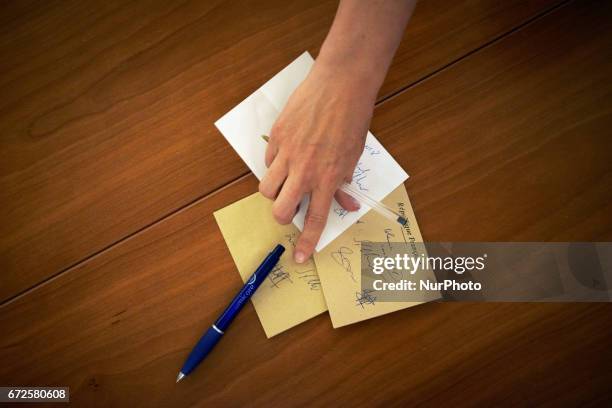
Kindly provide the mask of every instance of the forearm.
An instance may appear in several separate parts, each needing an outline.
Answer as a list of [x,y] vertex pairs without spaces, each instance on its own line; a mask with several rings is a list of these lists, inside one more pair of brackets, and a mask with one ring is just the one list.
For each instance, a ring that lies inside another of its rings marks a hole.
[[314,68],[324,75],[328,72],[335,77],[348,78],[352,81],[358,80],[365,96],[374,100],[384,79],[395,52],[402,38],[405,27],[412,13],[416,0],[341,0],[332,26],[323,44]]
[[324,229],[333,197],[346,211],[357,211],[360,204],[338,188],[343,182],[350,180],[363,149],[378,92],[400,41],[406,24],[414,7],[415,0],[341,0],[334,22],[310,73],[293,93],[272,128],[265,159],[268,170],[259,187],[260,193],[274,201],[271,212],[279,223],[288,224],[294,218],[298,205],[307,193],[310,197],[303,230],[295,247],[294,256],[296,262],[302,263],[311,255]]

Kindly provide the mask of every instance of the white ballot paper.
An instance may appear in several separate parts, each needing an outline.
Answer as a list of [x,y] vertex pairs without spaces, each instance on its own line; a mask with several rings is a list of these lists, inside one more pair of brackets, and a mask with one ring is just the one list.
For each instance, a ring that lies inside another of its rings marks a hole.
[[[259,180],[263,178],[267,169],[265,165],[265,152],[267,144],[260,136],[268,135],[276,119],[284,107],[290,95],[306,77],[314,62],[309,53],[305,52],[252,94],[217,121],[215,125]],[[365,194],[376,200],[381,200],[407,179],[408,175],[370,132],[368,132],[364,150],[354,171],[352,184]],[[357,212],[347,212],[334,200],[330,210],[328,221],[316,248],[317,252],[322,249],[369,211],[368,207],[364,205]],[[305,216],[309,201],[308,195],[303,200],[293,222],[299,230],[303,230]]]

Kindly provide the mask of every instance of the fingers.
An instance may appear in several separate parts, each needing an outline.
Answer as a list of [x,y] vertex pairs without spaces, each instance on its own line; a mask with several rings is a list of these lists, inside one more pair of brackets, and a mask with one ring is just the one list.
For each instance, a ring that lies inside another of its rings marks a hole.
[[333,191],[329,190],[313,190],[308,210],[305,219],[305,223],[303,231],[298,240],[294,254],[294,258],[297,263],[303,263],[311,256],[318,242],[326,223],[333,195]]
[[287,167],[285,161],[278,158],[272,162],[272,163],[259,185],[259,190],[262,195],[269,199],[275,199],[287,176]]
[[265,165],[269,168],[273,162],[278,152],[278,147],[276,143],[275,143],[273,139],[268,138],[268,144],[266,148],[265,157]]
[[265,158],[265,165],[269,168],[273,162],[275,158],[278,153],[279,149],[277,142],[277,138],[279,133],[282,135],[281,119],[279,118],[274,124],[270,132],[270,136],[265,138],[268,144],[266,149]]
[[303,183],[299,177],[289,175],[289,176],[281,188],[281,190],[272,207],[272,212],[274,217],[279,223],[284,225],[290,223],[295,215],[298,206],[304,194],[303,187]]
[[360,209],[360,203],[355,199],[351,196],[343,191],[337,190],[334,196],[336,200],[345,210],[350,211],[356,211]]

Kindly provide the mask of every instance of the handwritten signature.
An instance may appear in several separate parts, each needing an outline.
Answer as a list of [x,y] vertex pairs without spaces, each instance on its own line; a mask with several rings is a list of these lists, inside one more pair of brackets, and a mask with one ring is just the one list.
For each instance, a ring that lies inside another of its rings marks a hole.
[[375,292],[373,290],[365,289],[361,292],[356,292],[356,306],[359,306],[363,309],[365,309],[364,305],[375,305],[376,297],[371,294]]
[[309,269],[302,271],[297,271],[298,277],[306,282],[311,290],[321,290],[321,283],[318,275],[315,269]]
[[361,191],[368,191],[368,187],[364,184],[368,176],[370,169],[365,167],[363,163],[359,162],[356,167],[353,174],[353,181]]
[[336,251],[331,253],[332,259],[338,264],[347,272],[348,272],[353,282],[357,282],[352,271],[350,260],[347,256],[353,254],[353,250],[347,247],[342,246]]
[[334,213],[338,215],[341,219],[345,219],[344,218],[348,213],[348,211],[343,208],[334,208]]
[[362,258],[366,261],[369,267],[372,268],[373,266],[373,259],[378,257],[382,257],[385,255],[384,250],[380,252],[376,249],[381,249],[380,246],[376,245],[370,240],[360,240],[356,238],[353,238],[354,245],[360,247],[361,254]]
[[366,144],[364,148],[364,151],[368,153],[372,156],[380,154],[382,152],[378,149],[373,147]]
[[290,234],[286,234],[285,237],[286,238],[288,243],[294,248],[295,248],[296,244],[296,233],[292,233]]
[[396,236],[391,228],[386,228],[384,231],[386,238],[387,243],[390,249],[392,249],[391,240],[391,238],[393,238]]
[[293,283],[290,274],[284,270],[282,265],[279,264],[278,263],[268,276],[268,278],[272,284],[271,287],[277,287],[278,289],[280,283],[284,281],[289,281],[287,282]]

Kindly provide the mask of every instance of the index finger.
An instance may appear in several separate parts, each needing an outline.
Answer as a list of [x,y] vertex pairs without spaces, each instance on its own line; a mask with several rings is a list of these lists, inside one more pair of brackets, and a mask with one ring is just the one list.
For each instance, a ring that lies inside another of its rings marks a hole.
[[325,227],[331,205],[334,192],[333,190],[314,190],[311,195],[311,199],[305,219],[304,227],[303,231],[298,240],[294,254],[294,258],[297,263],[302,263],[311,256]]

